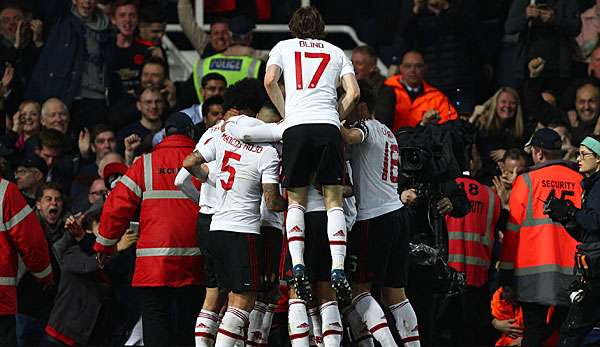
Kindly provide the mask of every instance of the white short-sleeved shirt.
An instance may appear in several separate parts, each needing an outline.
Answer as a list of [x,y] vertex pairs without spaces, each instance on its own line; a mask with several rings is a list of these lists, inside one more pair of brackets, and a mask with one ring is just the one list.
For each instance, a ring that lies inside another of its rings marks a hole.
[[[215,187],[211,185],[207,182],[201,184],[200,191],[199,205],[200,207],[200,213],[207,214],[214,214],[215,210],[216,200],[216,191]],[[201,148],[206,145],[211,141],[215,135],[220,134],[220,127],[222,123],[218,122],[216,125],[206,130],[199,140],[195,148],[195,150],[201,153]],[[209,166],[209,170],[215,170],[214,162],[206,164]]]
[[357,220],[371,219],[404,207],[397,192],[398,187],[399,163],[399,152],[396,138],[390,129],[375,119],[370,119],[362,122],[356,127],[363,132],[363,142],[351,147],[351,161],[354,193],[358,207]]
[[[206,161],[215,161],[217,170],[216,181],[216,199],[215,212],[211,223],[210,230],[219,230],[235,232],[260,234],[261,221],[260,206],[262,198],[262,183],[278,183],[279,158],[275,148],[267,144],[246,144],[236,139],[226,131],[215,136],[205,145],[198,150]],[[246,116],[237,116],[227,120],[235,122]]]
[[280,41],[271,51],[267,65],[278,65],[283,71],[285,86],[285,126],[290,127],[301,124],[309,124],[322,123],[340,126],[339,115],[337,111],[337,96],[336,89],[340,82],[341,77],[347,74],[355,74],[352,63],[340,48],[325,41],[309,39],[295,39]]

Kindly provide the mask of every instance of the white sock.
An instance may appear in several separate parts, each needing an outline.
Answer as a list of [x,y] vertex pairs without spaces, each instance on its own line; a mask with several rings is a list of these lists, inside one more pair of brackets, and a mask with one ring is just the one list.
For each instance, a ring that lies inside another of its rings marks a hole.
[[362,318],[362,319],[366,324],[369,331],[374,337],[383,347],[390,346],[397,346],[389,329],[387,320],[383,311],[375,299],[374,299],[368,291],[357,296],[352,300],[356,311]]
[[321,318],[318,307],[313,307],[308,310],[309,319],[310,327],[309,342],[310,346],[323,347],[323,343],[322,328]]
[[268,304],[267,309],[262,322],[261,330],[263,334],[263,339],[262,343],[266,346],[268,343],[269,336],[273,318],[274,314],[275,304]]
[[322,328],[323,342],[325,347],[338,347],[341,345],[343,333],[343,328],[340,314],[338,308],[338,303],[335,301],[331,301],[319,306],[322,323]]
[[245,342],[245,331],[249,321],[249,312],[233,307],[229,307],[222,318],[219,328],[215,344],[215,347],[232,347],[239,341]]
[[344,262],[346,254],[346,241],[347,237],[346,228],[346,223],[343,208],[338,207],[327,210],[327,233],[328,235],[332,260],[332,270],[339,269],[344,269]]
[[211,311],[202,309],[198,316],[196,321],[195,334],[196,347],[210,347],[214,346],[216,335],[219,325],[220,321],[219,314]]
[[408,299],[406,300],[400,303],[389,306],[391,312],[396,322],[396,327],[402,340],[402,343],[407,347],[420,347],[420,341],[417,318],[413,308]]
[[309,347],[309,332],[310,328],[309,319],[307,314],[305,301],[297,299],[289,299],[288,320],[289,335],[292,347]]
[[305,237],[304,206],[293,204],[288,207],[286,222],[286,230],[289,253],[291,257],[293,266],[300,264],[304,266],[304,251]]
[[263,343],[264,339],[264,334],[262,330],[263,320],[267,310],[267,304],[259,301],[255,301],[255,305],[249,316],[249,324],[247,337],[246,344],[250,346],[257,346]]
[[354,343],[359,347],[374,347],[373,337],[361,317],[356,311],[353,305],[349,305],[344,311],[344,316],[349,325],[353,335],[354,339]]

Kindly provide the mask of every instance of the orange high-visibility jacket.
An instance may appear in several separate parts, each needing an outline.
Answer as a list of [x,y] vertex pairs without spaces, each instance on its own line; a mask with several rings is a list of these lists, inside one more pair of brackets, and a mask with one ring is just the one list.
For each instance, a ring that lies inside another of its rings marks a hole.
[[45,236],[38,219],[21,194],[15,184],[0,178],[0,304],[0,315],[14,315],[17,311],[17,291],[16,287],[18,262],[18,255],[20,255],[28,271],[38,280],[43,283],[49,283],[53,276],[48,249],[48,245]]
[[494,191],[490,188],[469,177],[461,177],[456,179],[457,184],[465,191],[471,206],[470,212],[462,218],[457,218],[446,216],[449,244],[449,255],[448,264],[456,270],[466,274],[467,285],[479,287],[487,283],[488,279],[488,272],[490,267],[495,228],[500,214],[500,200]]
[[437,110],[441,118],[439,122],[440,124],[449,120],[453,120],[458,118],[457,112],[448,99],[442,92],[423,81],[423,93],[411,102],[409,95],[401,83],[401,75],[396,75],[387,79],[384,83],[393,88],[396,96],[396,106],[394,120],[392,129],[394,133],[401,127],[415,127],[420,123],[426,111],[433,109]]
[[533,166],[530,171],[517,177],[514,183],[509,202],[510,208],[509,218],[504,235],[501,257],[500,271],[512,271],[514,285],[517,292],[518,301],[536,303],[547,305],[570,305],[567,290],[574,278],[573,273],[575,248],[577,243],[567,232],[561,224],[555,223],[544,213],[544,202],[553,189],[556,196],[569,199],[579,208],[581,204],[582,189],[580,184],[583,177],[571,168],[569,163],[561,161],[551,161]]
[[152,287],[161,286],[178,287],[188,285],[198,285],[204,283],[203,261],[197,241],[195,229],[198,212],[198,205],[185,196],[173,183],[185,157],[193,151],[195,144],[189,137],[181,135],[172,135],[165,138],[150,154],[146,154],[132,165],[110,193],[103,207],[99,228],[99,232],[94,248],[98,253],[114,253],[115,246],[128,227],[138,208],[140,208],[139,237],[137,242],[135,270],[132,283],[133,287]]

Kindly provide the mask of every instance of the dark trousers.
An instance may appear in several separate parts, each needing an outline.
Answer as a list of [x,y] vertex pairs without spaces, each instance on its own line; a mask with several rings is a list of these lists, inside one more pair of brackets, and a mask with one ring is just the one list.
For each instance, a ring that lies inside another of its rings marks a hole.
[[579,302],[571,304],[568,315],[561,328],[560,335],[560,347],[573,346],[583,346],[586,335],[591,331],[593,327],[600,323],[600,279],[596,279],[589,282],[585,287],[583,299]]
[[452,346],[492,346],[497,336],[491,324],[491,310],[490,306],[491,298],[487,285],[480,287],[467,286],[462,294],[454,296],[448,299],[448,304],[445,309],[442,321],[450,328],[452,337]]
[[409,278],[407,290],[407,295],[416,314],[418,322],[418,326],[421,344],[422,347],[429,347],[433,346],[436,315],[436,309],[440,302],[439,297],[433,292],[434,282],[433,270],[431,266],[427,266],[411,265],[409,272]]
[[139,288],[141,299],[144,346],[152,346],[162,347],[174,345],[179,346],[193,346],[195,342],[194,339],[194,329],[197,316],[201,309],[205,295],[205,288],[197,286],[186,286],[182,287],[145,287]]
[[16,320],[15,315],[0,315],[0,347],[17,347],[16,332]]
[[524,330],[522,343],[522,347],[538,347],[542,346],[543,341],[547,339],[553,332],[558,330],[564,321],[567,314],[567,308],[565,307],[555,306],[550,322],[547,322],[547,318],[549,306],[533,303],[520,303],[522,309],[523,315]]

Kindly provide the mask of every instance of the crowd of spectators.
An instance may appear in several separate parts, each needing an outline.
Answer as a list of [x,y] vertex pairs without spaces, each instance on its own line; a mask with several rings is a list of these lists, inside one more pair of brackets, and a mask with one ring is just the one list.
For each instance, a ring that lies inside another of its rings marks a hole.
[[[29,205],[36,211],[49,243],[57,286],[42,287],[25,273],[20,274],[18,287],[19,307],[17,318],[19,344],[37,343],[80,309],[88,312],[89,307],[77,308],[67,297],[75,292],[94,292],[80,300],[94,300],[94,324],[85,327],[76,343],[104,343],[123,339],[139,319],[136,297],[129,288],[135,236],[129,236],[118,243],[123,255],[112,269],[100,271],[86,253],[74,253],[68,246],[74,239],[91,247],[89,236],[98,226],[99,212],[113,177],[163,139],[162,127],[167,115],[182,110],[192,118],[199,134],[222,117],[222,96],[232,76],[202,69],[206,60],[217,54],[247,57],[258,61],[253,77],[264,77],[265,53],[252,48],[254,18],[237,16],[235,1],[222,1],[223,17],[214,16],[208,35],[195,24],[191,0],[177,0],[177,14],[184,33],[201,59],[185,82],[169,79],[169,53],[161,43],[166,30],[167,16],[164,3],[151,0],[119,0],[101,3],[94,0],[49,0],[25,2],[4,0],[0,9],[0,109],[5,118],[0,141],[0,175],[16,184]],[[458,118],[471,122],[478,130],[477,145],[480,163],[476,179],[496,189],[503,205],[507,205],[513,180],[532,163],[522,149],[536,129],[549,127],[561,135],[565,160],[575,161],[578,146],[587,135],[600,134],[600,1],[550,0],[477,1],[461,0],[402,0],[396,8],[393,34],[353,49],[351,56],[358,80],[368,82],[377,98],[375,117],[395,132],[402,127],[421,127]],[[66,274],[88,274],[97,270],[99,281],[81,282]],[[377,67],[379,57],[390,67],[386,77]],[[286,6],[273,4],[273,22],[276,16]],[[106,317],[121,311],[116,324]],[[111,325],[111,335],[101,334]],[[107,295],[108,282],[115,290]],[[364,20],[368,24],[380,14]]]

